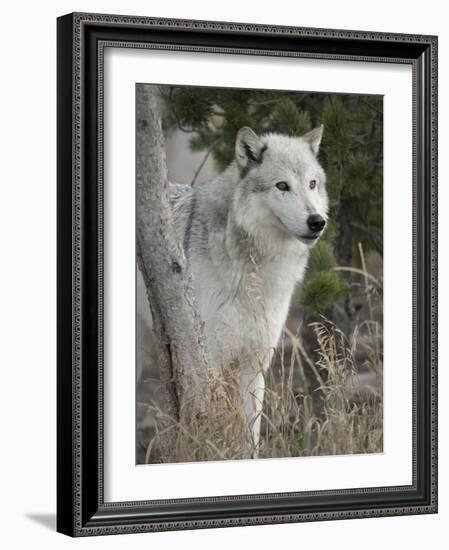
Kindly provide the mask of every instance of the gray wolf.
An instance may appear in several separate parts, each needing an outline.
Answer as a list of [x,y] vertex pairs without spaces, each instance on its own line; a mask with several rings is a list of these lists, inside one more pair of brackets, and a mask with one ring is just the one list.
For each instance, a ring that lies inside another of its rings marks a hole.
[[321,126],[298,138],[270,133],[259,137],[248,127],[241,128],[236,136],[234,161],[220,174],[211,180],[191,187],[172,184],[171,189],[175,227],[192,274],[200,316],[204,324],[204,334],[209,355],[216,368],[237,365],[239,375],[240,391],[251,441],[251,456],[257,456],[266,371],[269,367],[284,326],[295,286],[303,280],[311,249],[321,236],[328,218],[328,198],[325,185],[326,177],[318,159],[323,130]]

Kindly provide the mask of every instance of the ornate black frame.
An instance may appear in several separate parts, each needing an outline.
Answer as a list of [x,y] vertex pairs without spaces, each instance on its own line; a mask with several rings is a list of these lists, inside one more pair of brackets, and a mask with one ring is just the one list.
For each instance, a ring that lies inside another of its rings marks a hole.
[[[57,530],[68,535],[77,536],[289,522],[426,513],[437,512],[437,270],[437,37],[431,36],[253,25],[249,24],[175,20],[92,14],[69,14],[58,19],[58,383],[58,459]],[[103,503],[102,449],[102,241],[102,128],[103,50],[104,46],[127,47],[144,47],[239,54],[282,56],[402,63],[411,64],[413,69],[413,169],[414,289],[413,478],[412,486],[298,493],[269,494],[160,501]]]

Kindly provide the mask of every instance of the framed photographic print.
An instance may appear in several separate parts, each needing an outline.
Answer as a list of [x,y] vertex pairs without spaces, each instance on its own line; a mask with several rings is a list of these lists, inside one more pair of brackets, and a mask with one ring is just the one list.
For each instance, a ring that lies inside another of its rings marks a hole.
[[436,203],[437,197],[437,37],[427,36],[72,13],[58,19],[58,532],[78,536],[428,513],[437,512]]

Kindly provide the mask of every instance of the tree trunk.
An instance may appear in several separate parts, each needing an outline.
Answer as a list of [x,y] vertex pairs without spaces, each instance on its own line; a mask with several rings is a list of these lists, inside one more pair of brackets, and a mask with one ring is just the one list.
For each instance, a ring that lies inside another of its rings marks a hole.
[[[343,197],[340,202],[336,223],[338,228],[335,245],[335,251],[338,265],[346,267],[351,266],[352,260],[352,231],[351,198]],[[339,325],[347,332],[349,332],[350,324],[347,320],[353,320],[355,315],[354,305],[352,299],[352,293],[348,293],[345,298],[345,311],[348,319],[344,319],[340,317]],[[350,283],[353,277],[349,272],[343,275]]]
[[336,224],[338,228],[336,237],[335,248],[335,252],[339,266],[351,266],[352,258],[352,227],[351,204],[351,199],[347,198],[342,198],[339,205],[337,216]]
[[159,421],[160,449],[163,462],[179,460],[179,427],[212,423],[210,403],[217,402],[217,387],[205,348],[191,278],[188,272],[184,254],[175,234],[168,194],[168,181],[165,151],[157,91],[157,87],[139,84],[136,89],[137,123],[136,173],[137,177],[137,251],[139,264],[147,290],[158,348],[159,365],[164,397],[164,410]]

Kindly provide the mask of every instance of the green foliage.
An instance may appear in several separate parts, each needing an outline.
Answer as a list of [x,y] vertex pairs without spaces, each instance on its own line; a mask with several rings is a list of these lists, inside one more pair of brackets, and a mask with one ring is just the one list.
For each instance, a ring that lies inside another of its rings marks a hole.
[[326,157],[338,165],[342,163],[347,159],[351,149],[352,140],[349,134],[350,114],[344,107],[341,100],[338,98],[332,97],[325,105],[322,112],[322,120],[325,128],[325,132],[323,138],[323,148],[326,152]]
[[323,312],[330,308],[335,301],[347,292],[347,286],[339,275],[334,271],[319,271],[313,273],[313,276],[307,278],[301,287],[299,293],[299,299],[300,303],[316,312]]
[[240,127],[249,126],[257,133],[276,132],[294,136],[300,136],[319,124],[324,124],[324,133],[320,151],[320,160],[327,174],[327,186],[330,199],[330,223],[323,238],[312,251],[309,270],[302,290],[297,294],[301,303],[316,311],[322,311],[330,307],[347,290],[341,274],[331,270],[333,266],[355,263],[359,255],[353,253],[360,241],[366,254],[372,249],[382,253],[382,199],[382,165],[383,113],[382,98],[377,96],[347,95],[252,90],[181,87],[165,87],[164,92],[167,108],[163,123],[166,128],[178,128],[191,133],[190,146],[193,151],[209,151],[219,172],[234,160],[235,135]]
[[311,251],[309,267],[313,270],[311,271],[328,271],[332,269],[336,265],[336,261],[332,247],[330,243],[325,240],[320,240]]
[[275,128],[278,132],[291,136],[299,136],[311,130],[311,122],[309,113],[299,110],[291,99],[287,98],[278,102],[273,110],[272,117]]
[[331,270],[337,265],[337,260],[334,253],[332,242],[335,237],[335,228],[332,223],[327,229],[322,239],[312,248],[309,263],[309,270],[306,279],[295,294],[294,298],[296,302],[308,308],[313,312],[318,313],[322,313],[329,309],[338,299],[347,293],[347,286],[340,273]]
[[200,92],[194,88],[185,88],[182,94],[176,94],[176,108],[177,120],[179,124],[194,128],[199,128],[205,126],[212,110],[213,100],[210,94]]

